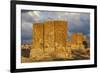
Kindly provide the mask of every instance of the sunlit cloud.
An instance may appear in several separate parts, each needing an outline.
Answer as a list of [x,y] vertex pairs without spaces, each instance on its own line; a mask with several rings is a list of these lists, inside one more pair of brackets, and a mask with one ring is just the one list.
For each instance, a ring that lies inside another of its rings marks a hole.
[[40,13],[41,12],[37,11],[30,11],[27,13],[31,16],[41,17],[40,16],[39,12]]

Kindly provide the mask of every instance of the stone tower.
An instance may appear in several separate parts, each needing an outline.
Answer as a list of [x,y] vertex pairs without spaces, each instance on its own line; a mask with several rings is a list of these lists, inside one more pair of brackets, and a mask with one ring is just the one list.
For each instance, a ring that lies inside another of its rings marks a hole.
[[59,21],[55,20],[57,21],[46,21],[43,23],[37,23],[33,24],[33,28],[32,33],[33,34],[32,37],[32,48],[30,54],[30,56],[32,59],[37,57],[38,58],[46,58],[44,57],[48,58],[46,57],[61,58],[66,58],[66,40],[68,35],[67,32],[68,32],[67,29],[68,31],[67,27],[67,23],[66,21],[58,20]]
[[55,25],[54,24],[55,30],[54,29],[55,35],[55,44],[56,54],[57,52],[56,56],[59,58],[65,58],[66,56],[66,51],[65,53],[66,49],[66,40],[68,35],[67,32],[68,32],[67,29],[68,31],[67,26],[67,22],[65,21],[54,21]]
[[35,23],[33,24],[32,35],[32,46],[30,54],[31,57],[37,56],[42,54],[43,52],[43,24],[41,23]]

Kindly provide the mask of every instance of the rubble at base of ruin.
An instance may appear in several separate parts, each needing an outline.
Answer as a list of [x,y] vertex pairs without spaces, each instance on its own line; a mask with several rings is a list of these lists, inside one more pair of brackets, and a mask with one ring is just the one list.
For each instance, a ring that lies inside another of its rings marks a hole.
[[[56,60],[54,61],[63,60],[72,60],[81,59],[79,60],[84,59],[89,59],[90,57],[90,48],[83,44],[83,42],[87,43],[85,42],[86,40],[86,36],[81,33],[73,33],[71,37],[71,40],[68,41],[66,40],[68,36],[67,31],[68,33],[68,23],[65,21],[47,21],[43,23],[34,23],[33,26],[32,35],[33,33],[32,38],[32,43],[29,48],[27,45],[26,47],[30,49],[30,53],[28,58],[22,57],[22,63],[26,62],[30,62],[45,61],[52,61]],[[22,48],[26,46],[25,45],[21,45]]]

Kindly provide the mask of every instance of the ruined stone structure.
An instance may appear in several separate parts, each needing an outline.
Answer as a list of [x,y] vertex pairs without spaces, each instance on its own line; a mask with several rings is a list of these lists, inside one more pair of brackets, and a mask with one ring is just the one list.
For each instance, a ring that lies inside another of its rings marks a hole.
[[[75,59],[79,56],[83,55],[82,56],[81,58],[80,56],[80,59],[83,58],[84,54],[83,56],[84,53],[87,57],[87,51],[86,51],[84,46],[83,43],[86,39],[86,37],[81,33],[73,33],[71,37],[71,40],[67,41],[68,37],[67,39],[68,35],[68,23],[66,21],[58,20],[60,21],[55,20],[53,21],[46,21],[42,23],[34,23],[32,29],[33,27],[32,32],[32,45],[30,51],[30,61],[46,61],[46,60],[48,61],[56,59],[64,59],[62,60],[71,59]],[[77,55],[78,52],[78,56]],[[89,53],[88,54],[89,56]]]
[[72,34],[72,38],[73,46],[72,44],[73,48],[76,47],[74,48],[79,48],[84,49],[83,40],[84,42],[86,38],[85,37],[82,33],[74,33]]
[[82,44],[85,39],[85,36],[81,33],[73,33],[72,36],[72,40],[79,44]]
[[33,34],[32,38],[33,36],[32,43],[32,48],[30,54],[30,55],[33,59],[34,57],[42,55],[43,58],[43,54],[45,57],[45,54],[50,56],[54,56],[56,58],[66,58],[66,45],[67,31],[67,22],[65,21],[47,21],[43,23],[37,23],[33,24],[33,31],[32,29],[33,33],[31,34]]

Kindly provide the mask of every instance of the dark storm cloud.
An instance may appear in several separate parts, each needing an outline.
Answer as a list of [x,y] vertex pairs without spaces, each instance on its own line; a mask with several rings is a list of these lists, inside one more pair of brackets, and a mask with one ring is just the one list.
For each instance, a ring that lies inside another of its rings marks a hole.
[[89,14],[82,13],[84,14],[80,14],[78,22],[78,24],[74,22],[76,21],[70,20],[69,22],[70,26],[69,24],[69,32],[74,33],[72,32],[77,32],[82,33],[86,35],[90,34],[90,18],[89,20],[90,16]]
[[25,22],[31,22],[29,23],[33,22],[34,18],[35,17],[30,16],[28,13],[28,11],[24,12],[22,10],[21,20],[22,18],[22,23]]

